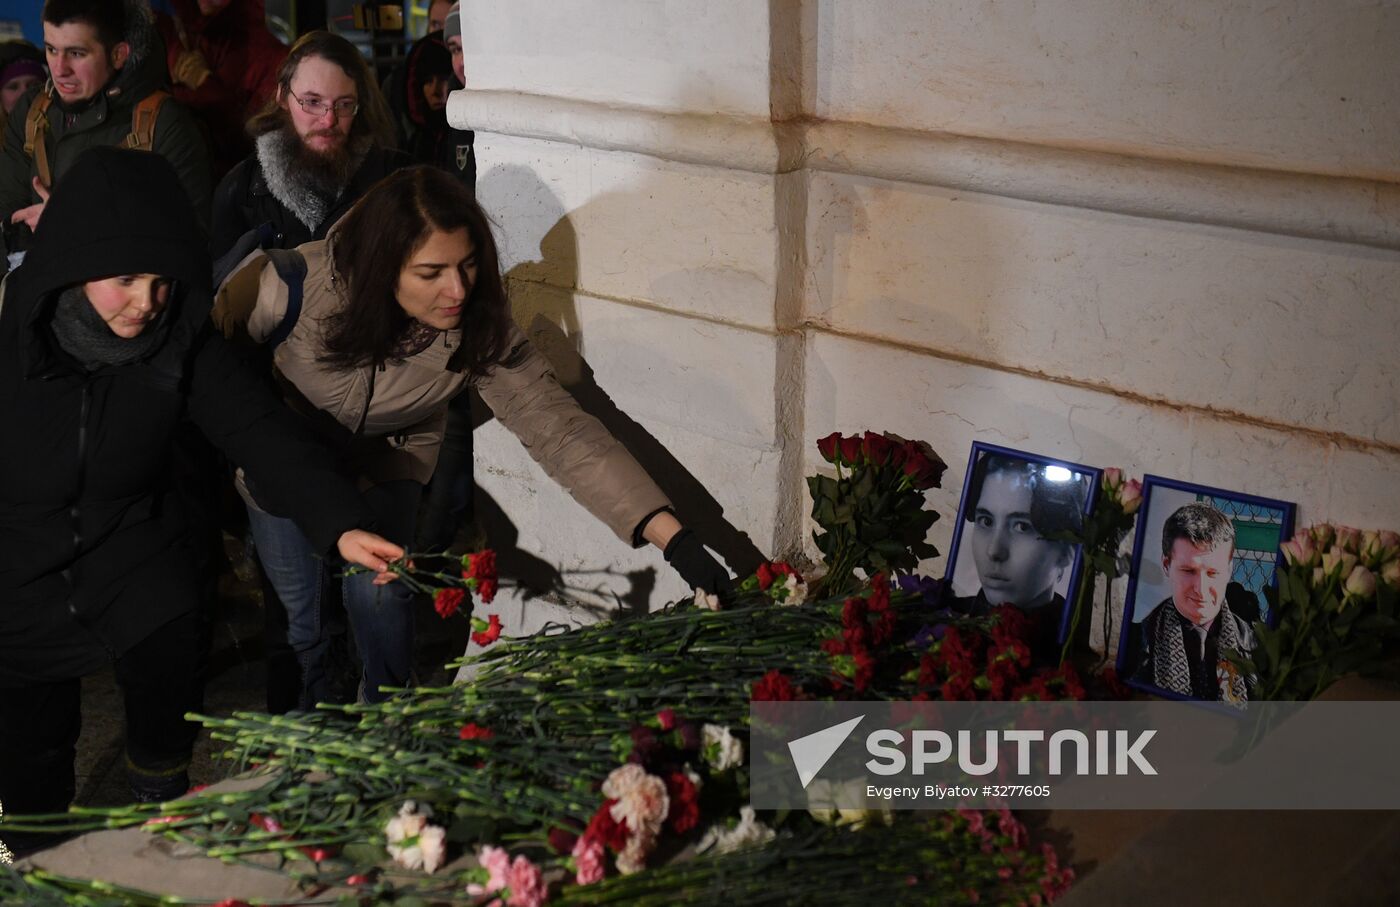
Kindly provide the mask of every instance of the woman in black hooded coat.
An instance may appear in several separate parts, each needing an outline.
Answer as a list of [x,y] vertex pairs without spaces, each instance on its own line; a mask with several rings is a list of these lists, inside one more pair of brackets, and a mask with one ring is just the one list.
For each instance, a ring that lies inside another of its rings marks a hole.
[[5,279],[0,298],[0,418],[7,439],[0,446],[0,801],[8,814],[64,810],[74,794],[73,763],[79,727],[79,677],[112,663],[125,694],[129,777],[137,799],[161,799],[181,793],[196,729],[182,715],[200,706],[202,649],[193,558],[183,509],[171,481],[171,441],[179,421],[187,417],[234,462],[256,477],[260,489],[324,551],[378,570],[403,551],[366,530],[372,518],[353,487],[251,368],[216,334],[210,321],[210,261],[193,211],[170,163],[153,153],[96,147],[81,156],[52,197],[25,263]]

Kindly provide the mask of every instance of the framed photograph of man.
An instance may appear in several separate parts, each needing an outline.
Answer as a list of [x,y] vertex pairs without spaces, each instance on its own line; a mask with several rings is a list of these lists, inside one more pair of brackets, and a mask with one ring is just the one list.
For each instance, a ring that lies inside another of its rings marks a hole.
[[1066,604],[1081,569],[1081,547],[1056,536],[1066,531],[1079,531],[1094,504],[1102,470],[1027,452],[976,442],[972,449],[949,554],[949,570],[945,580],[945,604],[962,613],[987,614],[994,606],[1009,603],[1035,617],[1036,641],[1059,641],[1067,630],[1068,610]]
[[1256,679],[1242,674],[1223,654],[1232,649],[1246,654],[1255,646],[1254,621],[1274,624],[1263,589],[1275,585],[1281,562],[1280,543],[1292,536],[1295,504],[1148,475],[1143,482],[1143,501],[1136,531],[1117,664],[1119,673],[1129,684],[1163,697],[1241,704],[1247,701]]

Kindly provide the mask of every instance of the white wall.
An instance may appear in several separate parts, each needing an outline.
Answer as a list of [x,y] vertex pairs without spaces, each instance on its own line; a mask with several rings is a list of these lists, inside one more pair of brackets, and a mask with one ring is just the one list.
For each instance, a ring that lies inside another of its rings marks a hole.
[[[1298,501],[1301,522],[1329,519],[1365,526],[1400,527],[1400,67],[1400,2],[1148,3],[802,0],[712,3],[520,0],[472,4],[464,25],[470,89],[451,98],[453,122],[477,128],[481,199],[499,223],[517,314],[560,346],[583,351],[598,387],[709,494],[697,523],[746,537],[764,553],[793,554],[809,536],[801,476],[821,466],[812,440],[835,430],[886,429],[929,440],[949,463],[948,486],[930,495],[943,516],[933,542],[946,549],[969,443],[979,440]],[[645,595],[654,606],[682,590],[656,554],[629,551],[556,491],[495,425],[478,430],[478,478],[520,530],[520,544],[552,563],[658,573]],[[639,588],[635,578],[612,582],[616,595]]]

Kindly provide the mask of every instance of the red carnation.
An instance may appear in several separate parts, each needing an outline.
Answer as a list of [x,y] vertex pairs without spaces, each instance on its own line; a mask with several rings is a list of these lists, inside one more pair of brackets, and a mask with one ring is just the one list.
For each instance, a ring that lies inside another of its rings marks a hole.
[[766,673],[763,678],[753,684],[751,692],[751,701],[793,701],[796,697],[796,690],[790,679],[775,669]]
[[477,590],[482,602],[488,604],[492,602],[498,589],[498,584],[496,578],[488,578],[477,581],[479,582]]
[[657,720],[662,731],[669,732],[676,726],[676,714],[674,709],[668,708],[660,710],[657,714]]
[[869,686],[875,671],[876,663],[873,657],[869,654],[868,650],[861,649],[854,652],[854,658],[856,670],[853,680],[856,692],[864,692]]
[[665,778],[670,804],[667,820],[672,831],[681,835],[697,826],[700,818],[700,811],[698,801],[698,792],[694,784],[684,772],[674,771]]
[[[471,637],[474,642],[483,647],[492,644],[500,637],[502,630],[502,624],[497,614],[491,614],[486,629],[473,632]],[[473,621],[474,625],[479,622]]]
[[775,574],[771,564],[767,562],[759,563],[756,574],[760,591],[766,591],[771,587],[775,580]]
[[579,838],[578,834],[565,828],[555,827],[550,829],[547,838],[550,847],[557,855],[569,855],[572,851]]
[[974,701],[976,697],[975,689],[966,674],[958,673],[947,680],[943,685],[941,691],[941,698],[946,701]]
[[583,837],[599,841],[606,847],[616,852],[620,852],[626,847],[630,833],[626,820],[617,820],[612,817],[611,808],[618,801],[611,799],[605,799],[602,805],[594,815],[584,833]]
[[459,733],[460,740],[482,740],[491,739],[495,736],[494,731],[489,728],[478,725],[474,723],[468,723],[460,728]]
[[437,590],[434,596],[434,607],[438,615],[445,619],[456,613],[466,596],[465,590],[458,588],[442,588]]
[[497,579],[496,553],[490,548],[476,553],[463,555],[464,578],[473,579]]
[[873,610],[884,610],[890,606],[890,588],[887,576],[882,572],[875,575],[871,580],[871,589],[868,598],[869,607]]
[[839,454],[839,447],[841,436],[839,433],[833,433],[817,441],[817,445],[820,455],[828,462],[834,464],[838,464]]
[[1088,697],[1086,691],[1073,665],[1069,661],[1061,664],[1060,677],[1064,685],[1066,698],[1082,701]]

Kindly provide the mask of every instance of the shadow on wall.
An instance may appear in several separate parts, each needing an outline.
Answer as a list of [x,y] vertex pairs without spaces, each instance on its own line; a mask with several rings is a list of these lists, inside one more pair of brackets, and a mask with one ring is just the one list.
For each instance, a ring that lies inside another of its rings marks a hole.
[[[478,197],[489,207],[492,199],[510,199],[511,217],[523,216],[537,225],[520,232],[540,236],[539,257],[524,260],[516,249],[517,262],[504,275],[516,321],[553,366],[561,384],[625,446],[674,504],[679,517],[741,577],[752,573],[764,556],[751,539],[725,519],[723,508],[708,491],[656,438],[615,404],[581,354],[582,331],[574,290],[578,286],[579,248],[574,226],[556,194],[531,168],[515,165],[492,167],[478,182]],[[518,547],[518,532],[502,504],[477,488],[476,519],[498,552],[502,573],[513,578],[532,593],[586,591],[606,596],[597,586],[614,571],[605,569],[562,575],[556,566]],[[617,597],[623,610],[646,612],[657,584],[657,569],[669,569],[656,553],[657,567],[626,573],[631,588]],[[489,409],[474,398],[477,426],[490,419]],[[666,350],[653,350],[645,358],[665,358]],[[639,361],[638,375],[648,373],[644,362]]]

